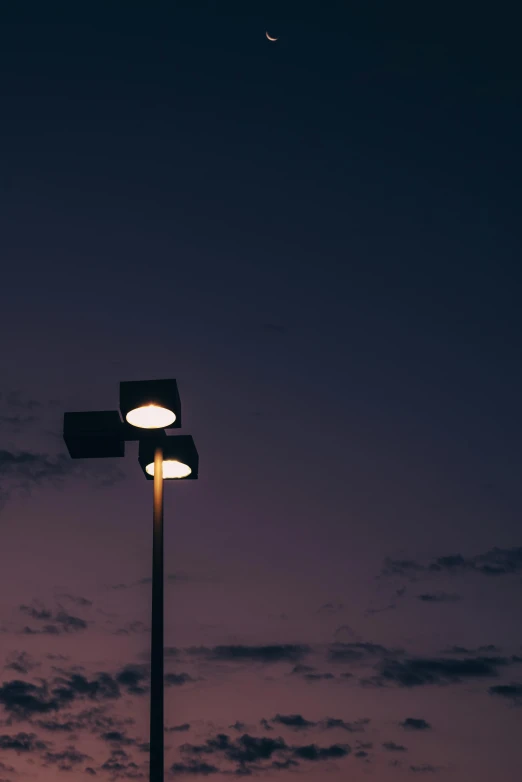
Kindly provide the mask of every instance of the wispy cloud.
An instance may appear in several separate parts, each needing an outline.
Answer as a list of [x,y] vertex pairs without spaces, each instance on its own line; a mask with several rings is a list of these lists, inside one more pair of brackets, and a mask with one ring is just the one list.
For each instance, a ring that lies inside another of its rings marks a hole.
[[377,673],[373,678],[363,680],[363,683],[384,686],[394,685],[411,688],[426,685],[441,685],[453,683],[459,683],[465,680],[497,677],[499,670],[517,662],[517,658],[476,656],[461,658],[426,658],[418,657],[398,659],[385,658],[376,667]]
[[5,502],[15,492],[23,492],[27,493],[39,486],[50,484],[57,488],[64,484],[65,479],[74,476],[92,481],[99,487],[110,486],[123,479],[123,473],[118,467],[111,465],[108,469],[105,465],[102,471],[98,464],[88,463],[83,460],[72,460],[67,454],[61,453],[54,455],[48,453],[23,450],[14,450],[0,449],[0,502]]
[[36,684],[21,680],[5,681],[0,687],[0,702],[9,716],[20,719],[29,719],[69,708],[73,702],[80,700],[102,701],[119,699],[123,692],[135,695],[141,695],[148,691],[145,683],[149,675],[145,667],[128,665],[114,675],[104,672],[96,674],[90,678],[78,673],[58,676],[49,682],[42,679]]
[[21,652],[14,652],[9,655],[4,666],[6,670],[13,670],[19,673],[26,674],[40,666],[40,663],[36,661],[29,655],[23,651]]
[[46,607],[38,601],[34,601],[33,605],[29,605],[23,604],[19,606],[19,611],[37,622],[43,623],[36,629],[28,626],[24,627],[22,632],[26,634],[54,634],[76,632],[87,629],[89,623],[82,618],[72,615],[62,608],[54,612]]
[[427,730],[431,729],[431,725],[425,720],[421,718],[408,717],[400,723],[400,726],[406,730],[416,731],[420,731]]
[[249,775],[254,772],[297,768],[302,762],[313,763],[342,759],[350,753],[351,749],[347,744],[335,744],[327,746],[319,746],[315,744],[297,745],[290,745],[282,738],[257,737],[246,733],[234,740],[226,734],[219,734],[198,745],[188,743],[181,746],[182,761],[172,765],[170,770],[173,775],[192,774],[221,774]]
[[165,674],[164,681],[166,686],[181,686],[188,683],[192,683],[198,680],[185,672],[181,673],[169,673]]
[[499,685],[489,687],[489,694],[509,700],[518,705],[522,705],[522,683],[513,682],[509,684]]
[[417,595],[417,599],[423,602],[428,603],[451,603],[458,602],[461,598],[458,594],[450,593],[440,591],[433,593],[424,593]]
[[488,576],[501,576],[522,574],[522,546],[517,547],[505,548],[494,547],[483,553],[469,556],[458,553],[440,556],[426,561],[410,559],[386,559],[383,566],[382,575],[389,576],[400,576],[414,581],[421,575],[427,574],[450,573],[456,574],[473,573]]

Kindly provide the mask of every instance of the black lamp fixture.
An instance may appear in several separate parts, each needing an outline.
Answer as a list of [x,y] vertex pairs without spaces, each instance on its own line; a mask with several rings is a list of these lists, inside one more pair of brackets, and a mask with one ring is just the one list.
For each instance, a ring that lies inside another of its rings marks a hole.
[[168,429],[181,427],[181,404],[176,380],[155,380],[153,381],[133,381],[120,383],[120,410],[124,420],[134,427],[142,429]]
[[199,457],[193,439],[189,434],[168,437],[158,438],[149,437],[140,441],[138,460],[148,480],[153,480],[155,471],[155,452],[158,445],[162,448],[163,456],[163,479],[198,479]]
[[125,456],[125,441],[139,441],[138,460],[147,479],[154,481],[153,522],[152,612],[151,633],[150,741],[150,782],[164,782],[164,708],[163,703],[164,683],[163,602],[164,581],[163,570],[163,483],[168,480],[198,479],[199,457],[192,437],[188,435],[168,436],[165,430],[181,427],[181,404],[176,380],[169,380],[120,382],[120,409],[123,421],[118,411],[69,412],[64,414],[63,436],[71,458],[108,458]]
[[125,441],[123,437],[122,424],[118,411],[94,411],[92,412],[68,412],[64,414],[64,425],[63,436],[71,458],[100,458],[123,457],[125,453]]

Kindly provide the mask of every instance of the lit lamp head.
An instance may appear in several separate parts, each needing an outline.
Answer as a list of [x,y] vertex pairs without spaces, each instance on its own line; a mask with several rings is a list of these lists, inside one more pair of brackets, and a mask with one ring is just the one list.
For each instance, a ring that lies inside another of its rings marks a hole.
[[188,435],[178,435],[180,436],[162,437],[154,438],[150,437],[140,441],[138,460],[148,481],[154,479],[154,459],[156,447],[161,446],[163,453],[163,479],[198,479],[199,457],[192,436]]
[[176,380],[170,379],[168,380],[140,381],[129,381],[120,383],[120,410],[124,420],[130,425],[137,428],[151,430],[177,428],[181,427],[181,405]]

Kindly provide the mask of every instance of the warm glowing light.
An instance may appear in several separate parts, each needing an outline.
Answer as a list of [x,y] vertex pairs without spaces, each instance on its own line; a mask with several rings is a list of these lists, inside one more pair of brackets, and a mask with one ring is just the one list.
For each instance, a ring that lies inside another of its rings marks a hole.
[[152,404],[136,408],[128,412],[125,419],[132,425],[140,428],[151,429],[163,428],[171,425],[176,420],[176,416],[174,412],[168,409]]
[[[187,465],[176,460],[163,460],[163,479],[178,479],[187,477],[193,470]],[[146,466],[146,472],[150,475],[154,476],[154,463],[152,462]]]

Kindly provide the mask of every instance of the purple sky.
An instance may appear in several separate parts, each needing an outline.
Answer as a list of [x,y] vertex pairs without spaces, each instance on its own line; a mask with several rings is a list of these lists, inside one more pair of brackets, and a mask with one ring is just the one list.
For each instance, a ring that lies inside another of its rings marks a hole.
[[[117,408],[119,381],[176,377],[183,405],[183,433],[193,434],[200,456],[200,480],[167,485],[165,501],[166,623],[166,766],[168,779],[253,775],[269,782],[297,777],[312,781],[424,779],[518,782],[522,769],[522,634],[520,628],[522,569],[520,229],[520,84],[515,78],[515,24],[499,10],[493,19],[476,9],[471,19],[442,3],[437,16],[413,6],[387,13],[387,4],[289,4],[192,3],[115,3],[56,10],[27,2],[3,12],[0,46],[3,113],[0,201],[2,359],[0,369],[0,782],[55,780],[146,778],[152,491],[139,468],[135,443],[119,461],[71,462],[61,441],[63,411]],[[281,38],[269,44],[264,30]]]

